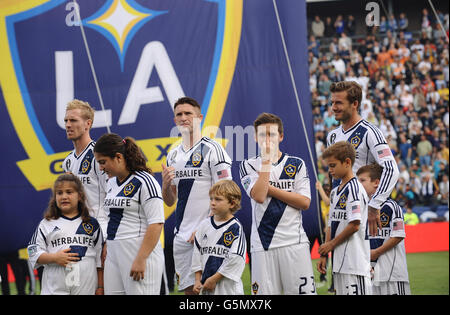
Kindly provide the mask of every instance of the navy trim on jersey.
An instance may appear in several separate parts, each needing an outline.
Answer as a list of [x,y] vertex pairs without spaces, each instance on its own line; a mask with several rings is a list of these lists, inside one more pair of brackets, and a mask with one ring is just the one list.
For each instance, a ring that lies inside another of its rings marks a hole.
[[124,209],[122,208],[111,208],[109,209],[110,211],[109,218],[107,229],[107,239],[110,240],[114,240],[119,226],[121,221],[123,217],[123,213]]
[[73,221],[81,216],[81,213],[78,213],[75,217],[71,218],[68,217],[61,214],[60,217],[67,220],[72,221]]
[[131,173],[129,174],[128,174],[126,178],[122,181],[119,180],[117,176],[116,178],[116,183],[118,187],[122,186],[133,174]]
[[264,213],[257,230],[264,250],[268,250],[273,237],[277,226],[282,217],[287,206],[287,204],[275,198],[272,198]]
[[387,142],[385,140],[383,135],[379,129],[367,121],[363,121],[363,124],[367,127],[371,129],[374,134],[376,138],[378,143],[376,144],[387,144]]
[[95,146],[95,142],[93,141],[92,140],[78,156],[77,156],[75,152],[75,148],[72,152],[74,156],[77,160],[82,156],[83,156],[84,152],[92,145],[93,148]]
[[227,221],[219,225],[216,224],[214,220],[214,216],[211,216],[210,218],[212,226],[216,229],[219,229],[226,225],[233,220],[235,220],[235,217],[233,217]]
[[346,134],[350,132],[354,129],[362,122],[363,122],[364,119],[360,119],[357,123],[346,131],[344,131],[343,126],[342,124],[341,127],[340,127],[344,135],[345,134]]
[[178,185],[178,199],[176,207],[175,216],[176,214],[176,234],[178,231],[180,226],[183,219],[185,210],[188,200],[188,198],[192,189],[195,179],[180,179]]
[[203,137],[202,140],[203,140],[207,143],[211,144],[216,149],[214,150],[216,153],[218,163],[219,162],[226,162],[225,156],[223,152],[223,147],[221,146],[216,142],[206,137]]
[[161,198],[163,197],[159,195],[155,184],[150,174],[142,171],[138,171],[135,175],[138,177],[143,179],[149,192],[150,197],[148,198],[147,199],[147,200],[155,197],[163,199]]

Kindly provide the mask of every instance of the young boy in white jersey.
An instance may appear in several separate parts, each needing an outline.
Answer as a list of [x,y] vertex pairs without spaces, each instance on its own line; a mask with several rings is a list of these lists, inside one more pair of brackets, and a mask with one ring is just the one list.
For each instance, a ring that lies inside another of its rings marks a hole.
[[208,191],[214,183],[222,179],[232,179],[231,170],[231,160],[224,148],[214,140],[201,136],[201,121],[203,117],[200,106],[196,100],[189,97],[181,97],[174,105],[174,121],[182,136],[182,143],[168,152],[166,164],[162,164],[162,193],[164,201],[169,207],[176,203],[175,215],[176,219],[173,246],[173,252],[175,268],[178,278],[178,290],[183,291],[187,295],[193,294],[193,287],[195,280],[195,276],[191,269],[192,254],[194,249],[194,234],[200,222],[210,215]]
[[370,276],[370,247],[367,228],[368,202],[368,197],[362,185],[353,174],[352,167],[355,160],[355,149],[349,142],[341,141],[327,148],[322,156],[328,166],[330,175],[341,180],[340,185],[332,190],[330,196],[330,209],[325,242],[319,248],[320,257],[317,268],[320,273],[326,274],[326,259],[329,253],[333,250],[333,277],[335,290],[337,295],[372,295]]
[[90,216],[83,187],[81,182],[74,174],[63,174],[58,177],[54,184],[52,197],[43,218],[28,245],[29,260],[33,268],[44,266],[41,290],[41,295],[103,295],[103,271],[101,263],[101,256],[103,240],[103,235],[97,220]]
[[[374,295],[411,295],[410,289],[404,241],[405,236],[403,212],[400,206],[393,200],[389,198],[382,206],[380,215],[382,226],[375,237],[370,236],[371,256],[371,263],[374,269],[373,278],[373,291]],[[364,187],[369,197],[374,194],[380,182],[382,171],[382,167],[375,163],[361,167],[357,172],[358,179]]]
[[231,180],[221,180],[212,186],[209,193],[210,197],[210,207],[213,215],[203,221],[198,228],[195,236],[193,257],[192,262],[192,270],[195,274],[195,284],[193,289],[195,293],[200,294],[227,295],[240,295],[244,294],[241,278],[245,265],[246,243],[243,228],[239,221],[235,218],[234,214],[240,209],[241,192],[238,186]]
[[106,186],[107,176],[100,171],[99,166],[94,156],[93,150],[95,143],[90,136],[90,130],[93,124],[94,118],[94,110],[89,103],[80,100],[74,99],[67,104],[64,120],[67,138],[72,141],[74,149],[63,161],[62,167],[65,172],[71,173],[77,176],[83,184],[87,199],[90,211],[90,215],[98,220],[102,229],[104,238],[106,238],[106,228],[108,219],[103,211],[102,206],[106,193]]
[[252,269],[252,294],[316,294],[315,284],[309,248],[309,241],[302,225],[302,211],[307,210],[310,204],[310,183],[305,162],[300,158],[283,153],[279,150],[279,145],[284,138],[283,124],[279,116],[268,113],[262,113],[256,119],[254,123],[256,141],[261,150],[261,155],[241,162],[240,171],[241,183],[251,200],[252,208],[252,228],[251,237]]

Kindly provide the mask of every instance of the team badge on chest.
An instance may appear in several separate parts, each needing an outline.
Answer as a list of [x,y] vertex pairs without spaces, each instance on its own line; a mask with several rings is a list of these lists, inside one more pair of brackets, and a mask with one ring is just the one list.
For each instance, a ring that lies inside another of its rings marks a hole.
[[94,229],[92,224],[88,223],[82,223],[82,226],[87,235],[92,235]]
[[236,238],[238,236],[235,236],[231,231],[229,232],[224,233],[223,237],[225,238],[223,240],[225,245],[229,247],[231,246],[233,242]]
[[130,183],[129,183],[125,186],[123,190],[123,194],[126,196],[128,196],[134,191],[135,187],[131,181]]
[[289,177],[293,178],[296,172],[296,166],[295,166],[291,164],[290,164],[284,167],[285,174],[286,173]]
[[193,166],[198,166],[200,163],[202,159],[202,155],[200,153],[196,152],[192,155],[191,161]]

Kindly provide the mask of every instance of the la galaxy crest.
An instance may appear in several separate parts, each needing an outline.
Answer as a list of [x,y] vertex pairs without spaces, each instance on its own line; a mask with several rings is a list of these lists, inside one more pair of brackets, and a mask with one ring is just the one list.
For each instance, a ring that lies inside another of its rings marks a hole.
[[[111,132],[133,137],[149,159],[149,165],[154,172],[159,172],[170,148],[179,138],[168,137],[173,126],[173,104],[181,96],[192,96],[200,102],[204,118],[203,127],[220,126],[234,72],[240,44],[243,8],[243,0],[194,0],[189,2],[173,0],[79,0],[75,3],[68,0],[30,0],[26,1],[1,1],[0,6],[0,58],[1,62],[0,82],[9,116],[25,153],[15,163],[31,185],[38,191],[50,188],[57,176],[63,172],[61,163],[73,148],[64,131],[64,118],[66,103],[75,98],[88,101],[96,111],[91,136],[96,140],[110,128]],[[92,67],[88,56],[88,51],[92,61]]]
[[291,164],[290,164],[284,167],[285,174],[286,173],[290,178],[294,177],[294,176],[296,172],[296,166],[295,166]]

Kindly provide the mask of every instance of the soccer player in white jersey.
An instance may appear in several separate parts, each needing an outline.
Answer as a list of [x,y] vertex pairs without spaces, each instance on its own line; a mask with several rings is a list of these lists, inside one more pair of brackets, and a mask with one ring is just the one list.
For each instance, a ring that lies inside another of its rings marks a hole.
[[52,197],[44,216],[28,245],[29,260],[33,268],[44,266],[41,288],[41,295],[84,295],[103,294],[103,271],[101,267],[101,258],[103,235],[97,220],[89,215],[86,198],[81,181],[74,174],[63,174],[58,177],[54,184]]
[[[371,263],[374,268],[373,279],[373,293],[376,295],[410,295],[409,277],[407,267],[406,253],[404,243],[405,234],[403,212],[400,206],[393,200],[389,198],[383,205],[381,209],[381,216],[382,228],[378,230],[377,236],[370,237],[371,255]],[[369,165],[361,167],[357,173],[358,179],[364,187],[369,196],[375,193],[377,187],[380,183],[382,168],[378,164],[374,163]]]
[[151,170],[146,165],[146,160],[142,152],[133,139],[129,137],[122,139],[118,134],[104,134],[97,142],[94,148],[94,153],[101,170],[104,170],[109,177],[107,194],[105,198],[103,206],[109,217],[105,247],[106,255],[104,273],[105,295],[119,295],[128,294],[139,295],[160,294],[161,284],[164,268],[164,256],[162,247],[160,243],[160,237],[164,222],[164,212],[160,186],[151,174]]
[[362,99],[362,90],[360,85],[352,81],[344,81],[340,82],[332,83],[330,87],[332,108],[336,120],[341,122],[340,126],[334,130],[329,132],[327,136],[327,147],[339,141],[347,141],[353,145],[356,151],[356,159],[352,169],[355,174],[361,166],[376,162],[383,167],[383,171],[379,185],[369,202],[368,222],[370,235],[376,235],[377,231],[377,227],[381,227],[380,214],[381,205],[388,199],[397,182],[399,176],[399,172],[397,164],[391,152],[389,145],[381,131],[375,126],[361,117],[358,112]]
[[68,103],[64,120],[66,130],[67,138],[73,142],[74,149],[65,159],[62,164],[63,170],[78,176],[84,186],[90,211],[90,215],[98,220],[106,238],[106,232],[107,218],[102,209],[102,205],[106,194],[106,186],[107,176],[100,171],[97,161],[95,159],[93,150],[95,143],[90,136],[90,130],[92,126],[94,118],[94,111],[89,103],[75,99]]
[[252,294],[316,294],[315,284],[309,248],[309,241],[302,224],[302,211],[307,210],[310,204],[310,182],[305,162],[300,158],[280,152],[279,146],[284,136],[282,120],[277,116],[269,113],[261,113],[254,122],[256,140],[261,151],[261,155],[245,160],[241,163],[240,170],[241,183],[251,200],[252,210],[251,251],[252,255],[251,264]]
[[366,227],[367,221],[367,210],[368,197],[364,188],[354,175],[352,168],[356,154],[353,146],[344,140],[331,146],[325,150],[322,156],[328,165],[330,174],[335,178],[341,180],[340,185],[331,190],[330,199],[330,209],[325,242],[319,248],[320,257],[317,268],[320,273],[326,274],[326,262],[329,252],[333,251],[333,280],[337,295],[372,295],[372,288],[370,277],[370,245]]
[[182,135],[182,143],[170,151],[167,156],[166,166],[163,163],[162,181],[162,192],[164,201],[169,207],[176,203],[175,215],[176,219],[175,234],[173,244],[175,270],[179,279],[178,290],[184,290],[186,295],[194,294],[193,287],[195,280],[195,276],[191,269],[192,254],[194,247],[194,234],[200,222],[209,216],[210,212],[208,192],[212,185],[220,179],[232,179],[231,170],[231,159],[221,145],[214,140],[201,136],[200,124],[203,117],[200,106],[196,100],[188,97],[182,97],[174,105],[174,121]]
[[213,214],[210,218],[204,219],[198,228],[195,237],[195,242],[192,264],[192,270],[195,274],[196,278],[194,289],[195,293],[219,295],[243,295],[244,293],[241,278],[245,266],[246,244],[245,235],[241,224],[234,215],[240,208],[241,192],[237,184],[230,180],[221,180],[212,186],[209,193],[211,210]]

